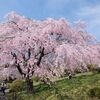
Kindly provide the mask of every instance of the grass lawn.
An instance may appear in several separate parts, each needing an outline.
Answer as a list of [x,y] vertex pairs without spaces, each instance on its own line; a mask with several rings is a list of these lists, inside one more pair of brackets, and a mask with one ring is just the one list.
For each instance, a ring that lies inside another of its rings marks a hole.
[[[99,94],[98,91],[96,96],[93,97],[89,95],[89,90],[96,87],[97,88],[100,90],[100,73],[95,73],[89,72],[87,73],[78,74],[75,76],[77,77],[70,80],[66,78],[61,78],[56,80],[56,84],[50,88],[46,85],[42,84],[43,85],[37,84],[35,87],[35,93],[31,94],[30,94],[25,91],[19,92],[17,95],[17,100],[100,100],[100,99],[97,95],[99,95],[100,91],[99,90]],[[12,100],[14,99],[11,99],[12,95],[11,93],[8,94],[9,100]]]

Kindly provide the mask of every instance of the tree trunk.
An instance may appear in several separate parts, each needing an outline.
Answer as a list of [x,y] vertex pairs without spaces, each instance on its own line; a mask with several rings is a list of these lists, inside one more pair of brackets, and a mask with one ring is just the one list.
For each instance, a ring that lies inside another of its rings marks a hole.
[[27,92],[28,92],[32,93],[33,91],[33,83],[32,78],[31,80],[28,76],[26,79]]

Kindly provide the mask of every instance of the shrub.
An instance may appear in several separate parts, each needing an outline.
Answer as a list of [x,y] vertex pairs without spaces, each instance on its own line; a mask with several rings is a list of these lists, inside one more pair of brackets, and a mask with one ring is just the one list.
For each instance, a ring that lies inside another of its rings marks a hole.
[[97,68],[98,70],[98,65],[96,64],[88,64],[87,67],[90,71],[96,71]]
[[22,80],[16,80],[14,81],[9,85],[11,93],[12,92],[19,92],[23,90],[24,88],[24,81]]
[[97,67],[93,70],[96,72],[100,73],[100,67]]
[[95,87],[93,88],[88,91],[88,95],[91,97],[96,97],[100,99],[100,88],[99,87]]
[[64,69],[64,76],[68,76],[69,74],[69,73],[73,72],[69,69]]
[[81,73],[82,72],[81,69],[77,68],[73,71],[76,73]]
[[40,80],[41,79],[37,76],[33,76],[32,78],[33,82],[39,82]]

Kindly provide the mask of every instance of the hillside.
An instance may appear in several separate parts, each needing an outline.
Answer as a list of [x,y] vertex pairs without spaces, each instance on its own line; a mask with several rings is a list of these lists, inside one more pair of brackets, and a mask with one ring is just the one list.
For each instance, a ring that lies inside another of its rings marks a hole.
[[[65,78],[56,79],[56,84],[54,85],[50,88],[46,85],[42,84],[43,85],[38,84],[40,85],[34,85],[36,90],[35,93],[31,94],[27,94],[27,92],[23,91],[24,92],[19,92],[17,95],[17,99],[20,100],[100,100],[100,73],[94,73],[90,72],[88,73],[78,74],[77,73],[76,78],[70,79],[72,80],[68,80],[65,76]],[[12,94],[8,94],[8,98],[10,98],[7,100],[12,100],[11,98],[13,97]]]

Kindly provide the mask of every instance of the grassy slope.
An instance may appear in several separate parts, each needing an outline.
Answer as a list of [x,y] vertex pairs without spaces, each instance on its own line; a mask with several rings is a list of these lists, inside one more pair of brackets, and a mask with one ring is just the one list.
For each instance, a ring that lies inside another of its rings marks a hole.
[[22,92],[18,94],[19,99],[17,100],[100,100],[96,98],[92,98],[88,96],[88,90],[94,87],[100,87],[100,74],[96,74],[95,72],[95,74],[91,73],[86,73],[84,74],[79,74],[75,77],[77,78],[74,78],[70,80],[69,80],[66,78],[61,79],[56,82],[56,85],[50,88],[49,88],[45,85],[39,85],[35,86],[35,89],[38,90],[34,93],[36,94],[27,94],[26,92]]

